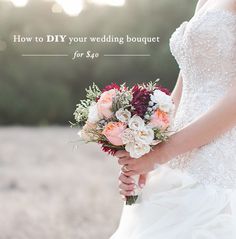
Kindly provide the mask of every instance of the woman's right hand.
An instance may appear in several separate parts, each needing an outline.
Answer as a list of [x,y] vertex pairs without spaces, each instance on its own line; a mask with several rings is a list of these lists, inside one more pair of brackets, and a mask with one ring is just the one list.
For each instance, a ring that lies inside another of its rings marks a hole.
[[[134,181],[131,177],[124,175],[122,171],[120,172],[119,181],[119,190],[123,200],[126,200],[126,196],[132,196],[134,192],[135,186],[136,188]],[[146,175],[141,175],[139,179],[139,185],[142,189],[146,182]]]

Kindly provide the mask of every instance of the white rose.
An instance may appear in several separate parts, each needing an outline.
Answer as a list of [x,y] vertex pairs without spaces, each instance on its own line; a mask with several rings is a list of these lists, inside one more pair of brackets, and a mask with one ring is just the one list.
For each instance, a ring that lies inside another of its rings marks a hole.
[[131,157],[134,158],[139,158],[146,154],[150,152],[151,148],[149,145],[147,145],[136,143],[130,143],[125,146],[126,151],[129,152]]
[[126,123],[130,120],[131,116],[131,112],[126,109],[120,108],[122,109],[119,109],[116,113],[116,118],[120,121]]
[[151,96],[151,101],[153,101],[153,102],[158,104],[158,106],[160,109],[161,110],[168,113],[169,112],[170,112],[174,109],[174,105],[170,96],[159,90],[155,90]]
[[136,116],[136,115],[134,116],[129,120],[128,125],[130,129],[136,130],[140,130],[144,128],[145,126],[145,124],[143,120],[140,116]]
[[125,130],[124,131],[121,136],[123,143],[126,144],[133,142],[135,142],[135,135],[133,134],[136,132],[128,128]]
[[102,117],[100,116],[98,111],[97,104],[96,102],[93,102],[89,108],[88,121],[89,122],[94,124],[98,122],[100,120],[101,120]]
[[143,128],[142,130],[138,131],[135,132],[135,138],[136,142],[138,142],[142,144],[146,144],[148,145],[152,144],[152,143],[154,139],[154,131],[150,128]]

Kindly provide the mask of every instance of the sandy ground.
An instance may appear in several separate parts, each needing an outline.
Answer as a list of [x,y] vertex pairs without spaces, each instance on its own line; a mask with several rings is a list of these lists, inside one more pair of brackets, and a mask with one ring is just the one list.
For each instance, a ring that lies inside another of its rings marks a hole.
[[[119,168],[115,159],[107,157],[96,145],[86,145],[75,142],[78,138],[76,134],[77,130],[64,127],[45,127],[41,128],[7,127],[0,127],[0,239],[107,239],[117,227],[123,203],[119,196],[117,177],[119,173]],[[75,145],[79,145],[76,150]]]

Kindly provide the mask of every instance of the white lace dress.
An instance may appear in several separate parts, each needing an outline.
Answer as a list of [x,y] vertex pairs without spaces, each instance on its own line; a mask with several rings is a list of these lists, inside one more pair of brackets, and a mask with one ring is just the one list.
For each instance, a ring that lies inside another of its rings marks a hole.
[[[146,186],[139,198],[138,203],[132,206],[124,206],[119,227],[110,239],[232,239],[236,239],[236,127],[207,145],[179,156],[154,171],[150,173]],[[228,11],[222,10],[208,10],[197,14],[188,22],[183,22],[173,34],[170,40],[170,48],[179,65],[183,79],[183,92],[180,104],[176,115],[174,129],[180,129],[206,112],[219,100],[223,97],[232,84],[236,84],[236,15]]]

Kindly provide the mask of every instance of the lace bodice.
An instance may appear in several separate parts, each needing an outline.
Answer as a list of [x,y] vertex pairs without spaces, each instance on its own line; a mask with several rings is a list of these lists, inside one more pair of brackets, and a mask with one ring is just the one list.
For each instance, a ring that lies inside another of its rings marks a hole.
[[[208,11],[197,14],[188,22],[186,21],[181,24],[172,35],[170,39],[170,47],[171,51],[179,65],[183,80],[183,87],[182,96],[175,119],[174,130],[180,129],[206,112],[219,100],[223,97],[231,85],[236,83],[236,14],[223,10],[208,10]],[[170,167],[188,171],[192,175],[201,182],[207,184],[215,184],[219,186],[229,188],[236,188],[236,126],[234,128],[210,143],[192,151],[179,156],[172,160],[168,163]]]

